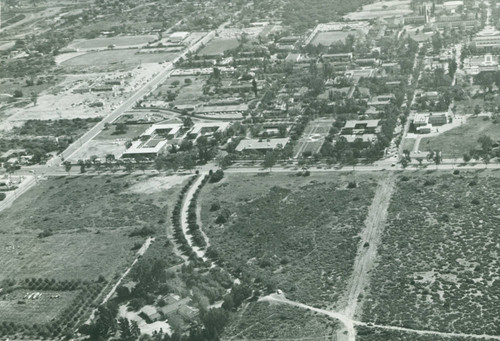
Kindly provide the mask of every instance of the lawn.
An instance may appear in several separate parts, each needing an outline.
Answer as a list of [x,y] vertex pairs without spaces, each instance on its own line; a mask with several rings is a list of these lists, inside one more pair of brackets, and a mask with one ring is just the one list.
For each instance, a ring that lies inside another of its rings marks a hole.
[[118,47],[125,46],[125,47],[130,46],[145,45],[149,42],[153,41],[159,37],[155,35],[139,35],[137,36],[121,36],[106,38],[99,38],[80,40],[76,40],[72,42],[69,46],[74,48],[83,49],[101,48],[105,48],[111,45],[114,45]]
[[199,53],[201,55],[209,55],[222,54],[224,51],[232,49],[237,47],[239,44],[238,40],[235,38],[215,38],[206,45]]
[[[61,312],[71,304],[78,294],[78,291],[43,291],[20,289],[10,293],[0,300],[0,321],[5,322],[12,322],[17,323],[21,321],[29,321],[34,324],[44,324],[58,317]],[[26,299],[28,294],[38,293],[42,295],[35,299]],[[57,296],[59,298],[50,298]]]
[[[364,225],[365,218],[373,197],[378,176],[363,174],[313,175],[309,177],[299,177],[293,174],[271,174],[266,176],[230,175],[219,184],[206,184],[200,196],[202,222],[211,244],[224,268],[251,278],[266,291],[283,290],[290,299],[323,307],[335,304],[344,291],[347,280],[351,273],[359,239],[358,235]],[[347,184],[352,181],[358,182],[356,188],[348,189]],[[217,201],[221,208],[214,211],[211,205]],[[225,217],[226,222],[219,225],[221,217]]]
[[500,299],[500,267],[498,261],[497,246],[500,242],[500,180],[498,172],[461,172],[457,174],[432,172],[411,172],[398,180],[398,187],[392,198],[382,242],[378,249],[378,265],[373,273],[363,309],[363,321],[416,329],[477,334],[500,335],[500,309],[497,303]]
[[233,338],[240,339],[297,339],[302,337],[312,338],[317,337],[322,340],[330,340],[334,339],[338,324],[335,320],[323,315],[319,315],[297,307],[261,302],[252,302],[238,313],[232,316],[229,326],[225,330],[224,335],[224,339],[229,339]]
[[138,53],[138,49],[124,49],[120,50],[110,50],[97,52],[93,52],[77,56],[62,63],[63,66],[87,66],[119,64],[131,65],[138,65],[142,63],[158,63],[174,59],[176,55],[175,53]]
[[484,135],[490,136],[495,141],[500,141],[500,125],[492,123],[492,121],[481,117],[476,118],[469,118],[463,125],[443,133],[435,137],[422,138],[419,148],[421,151],[436,150],[440,150],[443,154],[444,158],[461,158],[464,154],[480,147],[479,143],[477,142],[480,137]]
[[114,140],[118,139],[123,140],[131,140],[141,135],[151,125],[145,124],[127,124],[125,133],[121,134],[116,134],[116,126],[112,125],[107,129],[100,132],[95,138],[97,140]]
[[412,152],[415,144],[415,139],[413,138],[405,138],[403,142],[403,151],[407,150],[411,152]]
[[197,76],[179,77],[169,77],[167,80],[152,93],[151,97],[158,100],[167,100],[169,92],[177,94],[173,103],[179,104],[188,103],[192,103],[204,95],[203,92],[203,87],[208,77]]

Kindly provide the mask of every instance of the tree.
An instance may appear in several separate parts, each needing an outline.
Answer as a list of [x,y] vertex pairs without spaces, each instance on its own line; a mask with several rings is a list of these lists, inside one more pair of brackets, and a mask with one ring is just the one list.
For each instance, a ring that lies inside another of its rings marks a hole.
[[69,174],[72,167],[72,166],[71,162],[67,161],[64,161],[63,164],[66,172]]
[[183,155],[181,160],[181,164],[183,168],[190,171],[190,172],[195,168],[196,164],[196,162],[194,156],[191,154],[187,154]]
[[252,89],[255,95],[256,98],[258,94],[258,92],[257,83],[255,79],[255,77],[252,81]]
[[187,129],[191,128],[194,124],[192,118],[188,116],[183,116],[182,118],[183,126],[186,130]]
[[448,65],[448,69],[450,77],[453,77],[457,69],[457,64],[455,59],[453,59],[449,61]]
[[471,156],[467,153],[466,152],[463,156],[463,161],[466,163],[470,161],[471,160]]
[[78,160],[77,164],[80,166],[80,173],[85,173],[86,171],[86,165],[84,161],[82,160]]
[[35,106],[37,105],[38,95],[37,93],[33,92],[31,92],[31,97],[30,97],[33,104]]
[[436,166],[437,169],[437,166],[441,163],[442,159],[442,155],[440,151],[436,151],[434,154],[433,160]]
[[478,140],[478,141],[481,145],[482,151],[484,154],[489,154],[493,146],[493,141],[490,137],[486,135],[482,135]]
[[16,89],[14,92],[13,96],[14,98],[18,98],[23,97],[23,92],[20,90]]
[[266,170],[267,167],[271,171],[277,160],[277,158],[274,151],[268,151],[265,156],[264,163],[263,161],[263,166]]
[[83,325],[79,328],[79,332],[83,334],[88,335],[90,340],[99,340],[104,339],[113,333],[116,329],[116,324],[115,317],[117,313],[117,307],[111,304],[103,305],[98,307],[96,313],[94,321],[92,323]]
[[138,339],[140,335],[140,330],[136,321],[130,321],[126,318],[119,318],[118,323],[118,327],[120,331],[120,340],[123,341],[134,341]]

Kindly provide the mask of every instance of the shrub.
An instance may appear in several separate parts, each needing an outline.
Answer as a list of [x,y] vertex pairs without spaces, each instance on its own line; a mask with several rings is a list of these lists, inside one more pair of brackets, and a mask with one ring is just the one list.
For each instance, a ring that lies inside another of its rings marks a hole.
[[143,237],[147,237],[151,235],[155,234],[155,230],[149,227],[143,227],[139,229],[134,229],[130,234],[129,232],[129,237],[133,237],[138,236]]
[[0,201],[2,201],[6,198],[6,194],[2,192],[0,192]]
[[459,175],[460,173],[460,171],[458,170],[454,170],[453,173],[453,175]]
[[215,172],[214,172],[210,178],[210,183],[214,183],[218,182],[223,179],[224,173],[221,169],[220,169]]
[[357,187],[357,183],[354,181],[352,181],[348,183],[347,188],[352,189]]
[[219,210],[221,207],[219,203],[218,202],[214,202],[214,204],[213,202],[210,208],[210,211],[213,212]]

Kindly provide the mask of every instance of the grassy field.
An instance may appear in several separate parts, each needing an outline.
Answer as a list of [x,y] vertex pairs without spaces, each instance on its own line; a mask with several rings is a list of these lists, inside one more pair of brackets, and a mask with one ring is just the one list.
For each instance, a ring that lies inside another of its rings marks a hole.
[[337,325],[336,321],[325,316],[316,314],[296,307],[258,302],[251,302],[230,320],[230,324],[225,330],[224,339],[229,339],[233,338],[237,339],[296,339],[301,337],[316,338],[324,337],[326,341],[334,338]]
[[80,40],[73,41],[69,46],[75,48],[85,49],[100,48],[105,48],[111,45],[114,45],[118,47],[125,46],[132,46],[145,45],[149,42],[153,41],[158,38],[156,35],[140,35],[138,36],[121,36],[106,38],[100,38]]
[[[177,104],[190,103],[198,99],[203,96],[203,87],[208,77],[197,76],[179,77],[170,77],[160,86],[152,93],[152,97],[159,100],[162,99],[167,100],[167,93],[169,92],[178,93],[175,99],[173,102]],[[185,83],[188,78],[191,82]],[[178,85],[174,85],[178,82]]]
[[63,66],[84,66],[107,65],[117,64],[126,65],[138,65],[141,63],[156,63],[173,60],[176,54],[172,53],[137,53],[138,49],[124,49],[122,50],[110,50],[97,52],[93,52],[78,56],[71,59],[67,60],[62,63]]
[[201,55],[210,55],[223,53],[224,51],[232,49],[237,47],[239,44],[238,40],[235,38],[225,38],[227,39],[219,38],[215,38],[206,45],[199,53]]
[[412,152],[415,144],[415,139],[413,138],[405,138],[403,142],[403,151],[406,150]]
[[147,124],[127,124],[127,131],[123,134],[116,134],[115,126],[111,125],[108,130],[103,130],[94,138],[97,140],[112,140],[121,139],[130,140],[139,136],[150,126]]
[[[5,322],[11,322],[18,323],[21,321],[29,321],[34,324],[43,324],[49,322],[58,316],[67,306],[71,304],[77,295],[79,291],[41,291],[21,289],[10,293],[0,301],[0,321]],[[27,294],[41,292],[41,296],[35,299],[26,299]],[[51,296],[58,296],[58,298],[51,298]],[[20,305],[19,301],[25,302]]]
[[364,321],[416,329],[479,334],[500,335],[500,311],[497,303],[500,298],[500,270],[496,247],[500,242],[500,232],[498,228],[500,221],[500,180],[498,172],[462,172],[458,175],[435,172],[412,172],[399,179],[398,187],[392,198],[382,242],[378,249],[379,256],[378,265],[371,277],[370,291],[365,297],[363,311]]
[[[130,237],[130,233],[146,228],[156,235],[164,234],[170,221],[169,217],[181,185],[170,181],[168,177],[127,176],[111,177],[97,177],[52,178],[39,184],[17,200],[15,205],[0,214],[0,238],[2,246],[0,250],[0,279],[33,277],[94,280],[101,274],[109,280],[116,277],[130,262],[135,254],[134,247],[145,239],[145,235]],[[154,179],[161,184],[157,186],[158,191],[140,190]]]
[[484,135],[490,136],[495,141],[500,140],[500,127],[498,124],[494,124],[491,120],[486,120],[479,118],[469,118],[464,125],[458,127],[443,133],[436,137],[422,138],[419,148],[421,151],[436,150],[441,150],[445,158],[460,158],[471,150],[479,148],[478,138]]
[[[262,285],[263,289],[271,291],[280,288],[292,299],[322,307],[335,304],[345,288],[347,279],[350,275],[359,240],[358,234],[362,229],[369,205],[373,197],[378,175],[357,175],[351,174],[327,175],[313,175],[309,177],[281,174],[272,174],[267,176],[231,175],[218,184],[206,184],[200,195],[202,223],[213,248],[218,254],[223,267],[250,277]],[[349,181],[357,181],[357,188],[347,189]],[[214,201],[220,204],[220,210],[211,211]],[[228,218],[225,224],[218,224],[220,215]]]
[[328,46],[334,43],[339,42],[344,42],[346,38],[350,35],[356,36],[358,32],[354,31],[332,31],[330,32],[320,32],[316,35],[312,41],[313,46],[314,45],[318,45],[320,44],[324,46]]

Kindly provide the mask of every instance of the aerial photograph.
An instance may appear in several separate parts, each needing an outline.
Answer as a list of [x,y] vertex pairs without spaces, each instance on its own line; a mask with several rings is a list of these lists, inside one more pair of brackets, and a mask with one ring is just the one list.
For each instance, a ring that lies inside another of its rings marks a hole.
[[500,0],[0,0],[0,341],[500,341]]

